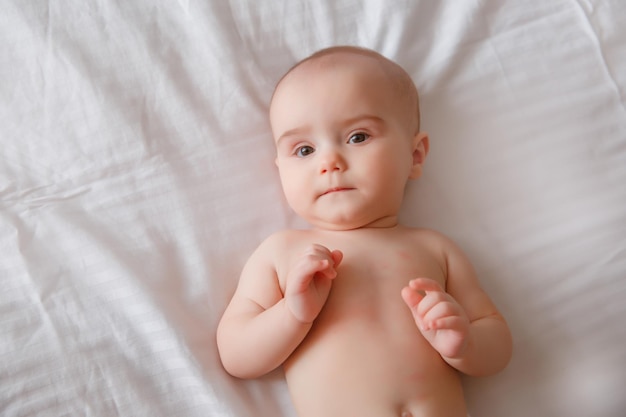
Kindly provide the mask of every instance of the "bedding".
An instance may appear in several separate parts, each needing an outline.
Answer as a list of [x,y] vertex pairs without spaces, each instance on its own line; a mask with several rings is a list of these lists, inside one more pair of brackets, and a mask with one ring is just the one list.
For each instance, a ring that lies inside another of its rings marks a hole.
[[306,227],[288,208],[280,191],[267,116],[268,104],[275,82],[291,65],[317,49],[342,43],[372,48],[401,64],[412,76],[421,94],[423,125],[432,139],[423,178],[409,186],[401,218],[409,225],[438,229],[459,243],[470,256],[483,284],[508,320],[514,336],[514,356],[506,371],[489,378],[463,378],[472,416],[623,416],[626,411],[626,86],[626,3],[617,0],[485,1],[334,0],[257,2],[250,0],[210,1],[185,0],[64,2],[4,0],[0,4],[0,414],[4,416],[294,416],[280,369],[259,380],[240,381],[224,373],[214,343],[217,322],[235,288],[243,263],[264,237],[281,228]]

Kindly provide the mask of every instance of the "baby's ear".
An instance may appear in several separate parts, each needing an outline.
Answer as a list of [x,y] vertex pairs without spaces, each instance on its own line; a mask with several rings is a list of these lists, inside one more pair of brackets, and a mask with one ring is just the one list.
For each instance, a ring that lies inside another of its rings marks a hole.
[[412,166],[409,177],[411,179],[415,179],[419,178],[422,174],[422,170],[424,162],[429,151],[429,138],[427,133],[423,132],[418,132],[414,137],[412,141],[412,155],[413,159]]

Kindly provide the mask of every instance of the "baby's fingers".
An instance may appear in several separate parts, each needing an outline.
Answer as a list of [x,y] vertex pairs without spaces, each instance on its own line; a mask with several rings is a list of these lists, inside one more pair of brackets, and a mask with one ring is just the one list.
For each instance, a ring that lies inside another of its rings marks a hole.
[[330,265],[330,261],[328,259],[314,255],[308,255],[296,264],[295,271],[297,271],[298,275],[311,276],[320,271],[326,269]]
[[334,250],[331,252],[331,256],[333,261],[333,267],[336,268],[337,268],[343,259],[343,253],[339,250]]
[[417,278],[410,281],[409,285],[413,290],[425,292],[431,291],[435,291],[444,292],[444,290],[438,282],[432,279],[426,278]]
[[467,318],[460,316],[447,316],[449,317],[444,317],[434,320],[431,325],[431,328],[435,330],[450,330],[462,332],[466,330],[469,324]]
[[[452,329],[450,330],[458,329],[467,325],[468,321],[467,317],[463,310],[456,303],[449,301],[441,301],[434,304],[427,310],[423,312],[423,322],[425,326],[425,330],[430,329]],[[460,321],[456,321],[457,317]]]
[[409,287],[404,287],[401,292],[401,295],[407,306],[414,312],[412,313],[417,314],[417,307],[424,297],[424,295],[417,291],[416,291]]

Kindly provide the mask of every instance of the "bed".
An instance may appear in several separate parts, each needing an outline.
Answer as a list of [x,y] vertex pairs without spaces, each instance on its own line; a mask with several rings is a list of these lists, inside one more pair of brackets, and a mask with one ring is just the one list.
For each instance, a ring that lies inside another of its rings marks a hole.
[[405,224],[436,229],[453,238],[471,257],[483,284],[509,321],[514,337],[514,357],[504,372],[489,378],[463,378],[471,415],[489,417],[625,416],[626,412],[626,54],[626,3],[617,0],[487,1],[334,0],[257,2],[252,0],[208,1],[183,0],[66,2],[3,0],[0,4],[0,412],[4,416],[294,416],[281,371],[251,382],[231,378],[221,367],[214,337],[218,320],[235,288],[243,263],[264,237],[284,227],[306,227],[287,207],[280,189],[267,117],[268,101],[280,75],[299,59],[322,47],[343,44],[371,47],[401,64],[412,76],[421,93],[423,127],[431,136],[431,150],[422,179],[409,185],[401,216]]

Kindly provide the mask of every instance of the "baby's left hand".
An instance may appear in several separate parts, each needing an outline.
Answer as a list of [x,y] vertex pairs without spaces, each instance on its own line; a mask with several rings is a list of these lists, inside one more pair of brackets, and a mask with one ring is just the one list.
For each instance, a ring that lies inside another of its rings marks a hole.
[[426,278],[418,278],[410,281],[408,286],[404,287],[401,293],[403,299],[411,311],[418,328],[431,345],[445,358],[457,358],[463,355],[468,343],[469,338],[470,322],[464,310],[453,297],[448,294],[436,281]]

